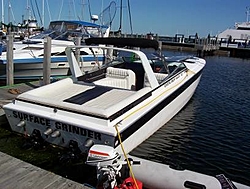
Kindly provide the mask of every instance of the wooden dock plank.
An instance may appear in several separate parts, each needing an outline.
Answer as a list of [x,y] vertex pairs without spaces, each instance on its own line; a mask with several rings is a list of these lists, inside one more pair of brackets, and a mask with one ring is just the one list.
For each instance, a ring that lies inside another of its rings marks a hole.
[[[27,163],[10,156],[4,153],[0,152],[0,188],[11,189],[15,188],[22,189],[54,189],[54,188],[61,189],[67,188],[78,189],[89,189],[89,187],[83,185],[68,179],[62,177],[53,173]],[[0,87],[0,125],[6,123],[4,122],[8,120],[5,118],[5,114],[2,107],[6,104],[11,102],[18,94],[11,93],[10,89],[13,89],[21,93],[31,90],[40,86],[39,81],[36,82],[34,82],[19,84],[17,85]]]
[[[19,93],[22,93],[31,90],[40,86],[40,85],[39,81],[32,81],[34,82],[29,82],[15,85],[9,86],[1,86],[0,89],[0,125],[8,124],[7,123],[7,119],[6,119],[4,111],[2,107],[6,104],[9,103],[19,95]],[[16,94],[12,93],[16,91],[19,92]]]
[[32,176],[34,173],[34,171],[31,171],[21,166],[22,167],[18,167],[14,170],[9,170],[6,174],[6,176],[4,176],[4,180],[5,181],[1,182],[0,181],[1,185],[6,186],[10,188],[19,188],[20,182],[24,183],[23,178],[26,177]]
[[0,174],[0,181],[9,176],[8,173],[10,172],[14,173],[12,175],[14,174],[17,167],[20,166],[21,162],[15,161],[16,160],[12,160],[5,162],[6,163],[0,165],[0,170],[2,170]]
[[[37,178],[32,177],[31,180],[27,180],[29,183],[25,186],[29,187],[38,188],[40,187],[45,188],[49,185],[47,184],[50,184],[54,182],[58,179],[58,176],[56,174],[52,174],[49,172],[44,173],[46,174],[40,175],[40,177],[35,177]],[[33,180],[34,180],[36,181],[32,183]]]
[[74,185],[70,182],[69,181],[68,179],[61,177],[63,178],[61,178],[57,180],[53,183],[47,186],[46,189],[52,188],[63,189],[80,189],[84,186],[82,185],[80,186]]
[[[17,180],[17,183],[24,183],[22,184],[24,188],[45,188],[43,187],[47,186],[48,182],[51,182],[50,178],[55,179],[57,179],[58,175],[52,174],[49,172],[37,170],[35,170],[31,172],[25,175],[24,175]],[[54,182],[53,179],[52,182]],[[49,181],[48,179],[49,177]]]
[[53,173],[32,165],[10,156],[1,152],[0,153],[0,188],[11,189],[15,188],[24,189],[55,189],[53,188],[62,189],[66,188],[79,189],[89,189],[89,187],[84,186],[81,184],[68,179],[62,177]]

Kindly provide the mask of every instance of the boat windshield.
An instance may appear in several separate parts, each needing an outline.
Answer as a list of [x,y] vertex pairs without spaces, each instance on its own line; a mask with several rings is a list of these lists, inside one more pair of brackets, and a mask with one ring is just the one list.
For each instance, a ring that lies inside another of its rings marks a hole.
[[[124,50],[116,48],[104,48],[96,46],[91,46],[89,48],[94,56],[95,60],[91,63],[96,66],[94,66],[90,69],[82,69],[83,75],[78,78],[78,81],[101,83],[96,81],[107,77],[107,70],[114,70],[114,68],[118,68],[116,71],[115,77],[122,76],[118,74],[125,73],[122,71],[117,71],[120,69],[133,71],[135,74],[135,90],[139,90],[146,86],[151,86],[152,82],[157,82],[161,84],[186,69],[186,65],[182,62],[174,61],[167,61],[167,58],[156,53],[145,54],[152,69],[152,72],[146,62],[142,62],[142,60],[137,52],[138,51],[129,51],[128,49]],[[78,65],[84,65],[85,60],[80,58]],[[103,49],[103,54],[97,54],[98,49]],[[126,76],[123,75],[122,78]],[[147,76],[150,74],[150,77]],[[112,67],[111,69],[108,67]]]
[[164,65],[159,71],[159,73],[165,73],[169,74],[168,77],[170,77],[183,70],[187,68],[186,67],[184,63],[182,62],[167,62],[167,66],[165,67]]
[[[185,63],[184,65],[183,61],[174,59],[168,58],[154,51],[148,51],[144,52],[148,59],[151,66],[153,70],[153,72],[158,73],[168,74],[168,77],[173,75],[182,70],[186,68]],[[125,65],[134,64],[141,64],[141,60],[140,59],[135,53],[126,51],[114,51],[112,56],[108,55],[106,52],[105,59],[104,61],[103,59],[103,63],[98,69],[106,68],[110,66],[116,66],[120,64],[127,64]],[[98,55],[93,54],[96,58],[97,61],[98,59]]]

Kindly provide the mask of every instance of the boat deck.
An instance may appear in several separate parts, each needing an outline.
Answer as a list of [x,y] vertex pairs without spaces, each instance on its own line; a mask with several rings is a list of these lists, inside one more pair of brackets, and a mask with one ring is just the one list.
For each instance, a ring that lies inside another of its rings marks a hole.
[[14,99],[20,94],[36,88],[40,87],[40,82],[38,81],[32,81],[34,82],[30,82],[19,84],[18,84],[11,86],[1,86],[0,89],[0,125],[1,125],[7,124],[7,121],[4,110],[3,111],[3,106],[9,103]]
[[17,99],[34,104],[42,105],[50,107],[58,108],[75,111],[81,113],[91,114],[102,117],[107,118],[131,103],[142,96],[146,94],[150,89],[150,87],[143,88],[139,91],[130,90],[105,86],[90,84],[73,83],[72,79],[68,78],[57,82],[50,85],[44,86],[31,91],[29,91],[23,94],[19,95]]

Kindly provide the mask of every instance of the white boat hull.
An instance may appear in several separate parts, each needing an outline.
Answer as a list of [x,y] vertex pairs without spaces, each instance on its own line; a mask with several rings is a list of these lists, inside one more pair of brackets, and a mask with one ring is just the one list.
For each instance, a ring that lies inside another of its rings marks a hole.
[[[170,120],[186,105],[193,95],[194,92],[199,83],[201,76],[201,75],[187,88],[168,104],[160,111],[156,114],[139,129],[130,136],[127,140],[123,141],[124,149],[125,147],[127,153],[131,151],[143,141],[144,141],[155,132]],[[115,150],[119,151],[118,152],[122,153],[121,149],[120,148]]]
[[[70,67],[73,79],[69,78],[58,81],[49,85],[38,88],[20,95],[11,103],[3,106],[11,127],[13,131],[33,136],[34,132],[43,140],[52,144],[67,148],[72,141],[76,143],[79,149],[84,152],[88,151],[91,144],[103,144],[111,146],[121,153],[121,140],[127,154],[131,151],[165,124],[185,106],[192,96],[200,80],[201,74],[205,64],[205,60],[194,58],[184,63],[180,62],[171,62],[170,66],[175,67],[176,71],[171,74],[153,72],[152,68],[145,54],[141,52],[128,49],[121,49],[127,53],[131,52],[136,53],[140,56],[141,62],[136,62],[131,63],[121,62],[127,68],[113,67],[104,68],[95,72],[83,75],[77,62],[74,58],[67,53],[74,53],[66,49],[66,54],[69,57]],[[145,77],[140,84],[136,83],[142,74]],[[104,78],[95,76],[97,75],[104,76],[103,72],[106,74]],[[135,85],[143,87],[136,89]],[[101,47],[108,50],[110,47]],[[74,82],[74,78],[80,79]],[[118,47],[114,50],[121,50]],[[135,77],[137,71],[137,81]],[[97,80],[91,81],[97,77]],[[144,68],[144,72],[140,71]]]
[[[187,170],[178,170],[171,168],[167,165],[131,156],[130,157],[135,161],[139,161],[141,164],[131,166],[136,179],[140,180],[146,188],[163,189],[182,189],[189,188],[188,185],[192,188],[196,188],[217,189],[221,189],[227,185],[223,184],[215,177],[195,172]],[[238,189],[250,189],[250,187],[245,185],[234,182],[232,182],[236,187]]]
[[[21,80],[26,80],[24,79],[31,80],[38,80],[42,78],[43,76],[43,69],[44,67],[43,58],[33,58],[29,59],[24,59],[14,60],[14,79]],[[53,78],[54,77],[66,76],[70,75],[70,68],[66,56],[61,56],[63,57],[52,57],[50,66],[51,68],[51,72],[50,76]],[[84,65],[83,63],[82,65],[80,61],[80,66],[83,72],[85,71],[89,71],[98,67],[94,57],[86,55],[87,56],[82,56],[82,59],[88,59],[88,61],[84,61]],[[6,80],[6,63],[0,63],[0,80]],[[101,60],[102,58],[101,56],[97,59],[99,59],[99,63],[101,66],[102,62]]]

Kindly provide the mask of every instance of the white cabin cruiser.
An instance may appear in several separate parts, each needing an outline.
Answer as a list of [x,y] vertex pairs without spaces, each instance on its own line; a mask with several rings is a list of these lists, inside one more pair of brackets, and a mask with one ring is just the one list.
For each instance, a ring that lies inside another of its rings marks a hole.
[[[109,35],[110,27],[114,17],[115,13],[112,17],[105,17],[106,20],[101,20],[102,24],[98,24],[90,22],[75,20],[63,20],[51,21],[48,29],[40,33],[22,41],[14,42],[13,45],[13,53],[14,75],[14,79],[19,80],[26,80],[35,79],[37,80],[43,77],[43,70],[44,54],[46,53],[44,49],[44,44],[46,41],[47,37],[51,37],[51,77],[55,77],[64,76],[70,75],[68,61],[65,52],[65,48],[68,46],[72,46],[80,43],[84,46],[85,39],[93,37],[108,37]],[[84,70],[88,69],[89,70],[97,66],[95,63],[96,59],[92,54],[91,50],[83,47],[79,51],[79,58],[85,62],[81,66]],[[4,51],[0,56],[0,80],[6,80],[7,51]],[[115,7],[115,2],[111,2],[109,6],[102,12],[102,15],[110,14],[110,7]],[[103,52],[96,49],[92,49],[95,50],[99,55],[99,63],[102,63]]]
[[[37,137],[49,143],[64,147],[69,147],[72,143],[83,152],[88,152],[89,148],[94,144],[103,144],[114,147],[119,152],[121,152],[120,143],[117,136],[121,136],[125,149],[126,153],[128,153],[150,136],[180,111],[191,98],[200,80],[202,71],[205,65],[205,60],[194,57],[188,57],[174,60],[169,58],[167,63],[165,57],[157,56],[154,53],[149,60],[143,51],[124,48],[111,47],[97,47],[106,52],[107,56],[104,65],[94,71],[83,73],[80,68],[73,52],[77,48],[82,48],[81,47],[67,47],[66,52],[72,74],[72,78],[67,78],[39,88],[21,94],[11,103],[4,106],[5,113],[13,131],[31,136]],[[111,38],[108,44],[108,38],[89,38],[87,43],[101,42],[102,39],[109,45],[153,47],[154,49],[158,49],[158,42],[153,40],[141,39]],[[88,48],[98,48],[95,46],[88,46]]]
[[[101,31],[106,30],[105,36],[109,36],[109,27],[103,26],[98,25],[93,23],[80,21],[54,21],[50,23],[49,29],[31,38],[13,43],[13,53],[14,75],[14,79],[20,80],[29,79],[40,79],[43,75],[43,71],[44,53],[46,53],[44,49],[46,40],[46,37],[51,37],[51,77],[61,76],[65,76],[69,75],[69,67],[67,59],[65,52],[65,47],[74,45],[78,37],[84,44],[84,39],[88,37],[104,37]],[[84,47],[80,49],[79,57],[85,61],[84,65],[82,65],[84,69],[91,69],[96,66],[95,63],[95,57],[92,56],[90,49]],[[0,79],[5,81],[6,77],[7,53],[5,50],[0,57]],[[98,54],[103,56],[103,52],[99,51]],[[99,60],[101,63],[101,56],[99,56]]]

